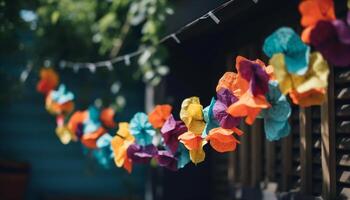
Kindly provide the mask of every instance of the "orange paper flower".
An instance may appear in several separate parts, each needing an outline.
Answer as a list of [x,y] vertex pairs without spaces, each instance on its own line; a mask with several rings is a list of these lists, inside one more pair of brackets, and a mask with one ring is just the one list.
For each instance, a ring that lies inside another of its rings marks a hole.
[[36,87],[38,92],[39,92],[46,95],[52,90],[55,89],[58,84],[59,80],[58,74],[51,68],[42,68],[40,71],[40,80],[37,85]]
[[256,118],[259,114],[261,111],[261,109],[265,109],[269,107],[270,107],[270,105],[267,101],[265,97],[266,96],[261,95],[254,97],[251,93],[247,92],[241,96],[239,100],[230,106],[227,110],[227,112],[231,115],[235,117],[242,117],[247,116],[245,122],[250,125],[253,124]]
[[153,111],[148,114],[148,118],[150,123],[151,123],[154,128],[161,128],[165,122],[171,114],[172,108],[172,106],[165,104],[167,105],[157,105],[153,110]]
[[236,73],[232,72],[226,72],[220,79],[216,88],[216,92],[219,92],[222,88],[230,90],[234,96],[239,97],[241,92],[241,88],[248,88],[247,82],[245,81],[238,83],[238,76]]
[[69,101],[65,103],[61,104],[58,103],[54,101],[53,100],[51,97],[51,93],[49,93],[46,98],[45,104],[46,108],[50,113],[54,115],[58,115],[62,114],[64,115],[69,113],[73,111],[74,107],[74,103],[73,101]]
[[109,128],[111,128],[115,127],[114,117],[115,115],[115,111],[111,108],[107,108],[103,109],[100,115],[100,118],[103,124]]
[[133,143],[134,143],[135,139],[131,134],[129,130],[129,124],[127,123],[119,123],[119,129],[117,133],[119,135],[114,136],[112,140],[111,141],[111,146],[114,154],[114,158],[115,164],[119,167],[123,166],[130,174],[132,170],[132,161],[127,155],[127,150],[129,146]]
[[207,142],[199,135],[195,134],[192,132],[189,131],[179,136],[178,138],[184,145],[189,151],[191,161],[195,164],[197,164],[204,161],[205,157],[205,153],[203,149],[204,146]]
[[88,148],[94,149],[97,148],[96,142],[100,136],[101,136],[106,132],[104,128],[103,127],[99,127],[97,130],[91,133],[85,134],[81,137],[81,142]]
[[307,107],[315,105],[323,105],[321,104],[325,101],[326,95],[326,90],[324,89],[312,89],[308,91],[303,93],[299,93],[294,90],[289,93],[290,96],[294,104],[296,104],[302,107]]
[[327,20],[325,21],[337,19],[336,18],[334,8],[334,4],[333,0],[303,0],[299,5],[299,10],[302,16],[301,21],[301,25],[305,28],[302,34],[302,40],[306,43],[310,43],[310,35],[313,28],[314,28],[318,21],[323,20]]
[[225,74],[223,78],[220,79],[217,89],[222,87],[229,88],[234,91],[239,100],[228,107],[229,108],[225,111],[234,117],[246,117],[246,123],[251,125],[262,109],[270,107],[270,105],[266,99],[265,94],[268,89],[268,82],[271,77],[272,71],[271,67],[267,68],[263,62],[258,59],[254,61],[251,61],[241,56],[237,56],[236,61],[236,68],[238,72],[238,75],[231,74],[227,75]]
[[220,127],[219,128],[215,128],[211,130],[206,138],[207,141],[209,141],[211,146],[217,151],[222,153],[225,152],[233,151],[236,149],[237,143],[239,144],[240,142],[233,136],[234,130],[224,129]]
[[88,118],[89,114],[87,111],[77,111],[73,113],[68,122],[67,126],[70,131],[76,134],[77,134],[78,125],[81,124]]
[[200,148],[202,141],[203,140],[201,136],[193,133],[193,132],[188,131],[179,136],[178,139],[179,139],[181,143],[183,143],[185,147],[189,150],[198,150],[196,149]]

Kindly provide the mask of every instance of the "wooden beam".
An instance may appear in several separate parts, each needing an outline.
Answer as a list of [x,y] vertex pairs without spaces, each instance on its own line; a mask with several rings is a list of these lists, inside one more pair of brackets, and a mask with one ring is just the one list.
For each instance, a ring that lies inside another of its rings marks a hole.
[[242,139],[240,140],[241,144],[239,146],[239,164],[240,182],[241,182],[243,186],[249,186],[250,184],[250,177],[251,173],[250,169],[251,163],[250,153],[250,131],[248,126],[243,122],[242,123],[241,128],[244,132],[244,133],[240,138]]
[[275,163],[276,159],[275,144],[275,142],[271,142],[267,140],[265,140],[265,150],[266,148],[265,155],[266,159],[265,164],[265,169],[266,177],[268,182],[276,181]]
[[252,158],[251,165],[251,187],[255,187],[259,186],[261,180],[262,168],[262,154],[263,156],[262,149],[262,138],[261,138],[263,133],[262,128],[262,120],[258,119],[257,119],[251,128],[251,160]]
[[321,153],[322,175],[322,197],[325,199],[335,199],[336,197],[336,151],[336,138],[335,133],[336,135],[335,128],[335,114],[334,107],[335,109],[334,98],[334,74],[333,67],[330,67],[329,86],[328,84],[327,96],[326,100],[321,107],[321,141],[322,139],[321,146]]
[[312,192],[312,125],[311,112],[311,108],[300,108],[299,119],[300,119],[299,124],[300,122],[300,151],[301,181],[301,193],[304,194],[311,194]]
[[282,168],[283,166],[282,173],[282,191],[287,191],[290,189],[291,183],[292,165],[292,146],[293,142],[292,138],[292,134],[291,134],[287,137],[282,139]]

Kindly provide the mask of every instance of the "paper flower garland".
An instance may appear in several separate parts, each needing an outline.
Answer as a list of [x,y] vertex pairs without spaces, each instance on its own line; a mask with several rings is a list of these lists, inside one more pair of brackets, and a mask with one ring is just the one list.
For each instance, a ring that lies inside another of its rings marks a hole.
[[317,51],[321,52],[324,57],[332,64],[336,66],[350,66],[350,59],[348,55],[350,54],[350,15],[348,12],[347,18],[345,22],[336,18],[334,8],[334,4],[333,0],[303,0],[299,6],[299,10],[302,16],[301,23],[305,28],[302,35],[303,41],[309,43],[314,46]]
[[264,119],[264,127],[266,138],[270,141],[274,141],[278,140],[283,137],[286,137],[290,132],[290,126],[288,121],[291,114],[291,107],[285,96],[279,90],[277,81],[273,80],[269,82],[269,91],[266,95],[267,99],[271,105],[271,107],[267,109],[263,110],[262,115]]
[[[158,105],[149,113],[137,112],[129,122],[119,122],[116,134],[110,133],[115,128],[115,111],[111,108],[98,108],[91,106],[86,110],[73,112],[74,106],[74,95],[62,84],[56,89],[59,83],[59,78],[56,72],[50,68],[43,68],[40,73],[40,80],[37,85],[37,90],[45,95],[45,103],[47,111],[56,116],[56,133],[62,143],[67,144],[72,141],[81,141],[85,151],[89,151],[94,158],[104,167],[109,167],[114,162],[117,167],[122,167],[131,173],[134,162],[146,164],[155,163],[159,166],[175,171],[182,168],[191,161],[195,164],[199,164],[205,160],[205,145],[211,146],[214,150],[221,153],[235,151],[239,143],[239,137],[244,133],[237,128],[243,120],[247,124],[252,125],[257,117],[263,118],[266,138],[270,141],[275,141],[289,135],[290,131],[289,118],[291,114],[291,107],[285,95],[288,94],[293,103],[305,107],[322,104],[326,96],[326,90],[328,85],[329,67],[328,62],[341,66],[350,66],[350,27],[350,12],[347,17],[346,22],[336,19],[334,12],[334,3],[330,0],[305,0],[300,3],[299,9],[302,15],[301,23],[304,29],[301,39],[291,28],[282,27],[266,38],[263,48],[266,55],[270,57],[268,66],[258,59],[250,60],[241,56],[236,56],[236,72],[226,72],[219,80],[216,89],[216,98],[212,98],[210,104],[204,110],[198,97],[187,98],[182,102],[179,121],[172,113],[172,105]],[[310,53],[310,47],[303,42],[310,44],[317,51]]]
[[319,21],[331,21],[335,19],[336,19],[335,13],[334,10],[334,4],[333,0],[302,0],[300,4],[299,5],[299,10],[301,14],[301,25],[305,28],[302,34],[302,40],[306,43],[310,43],[310,35],[312,31],[316,25]]
[[144,113],[140,112],[138,113],[136,113],[130,122],[130,128],[131,134],[135,137],[136,141],[136,143],[140,145],[145,146],[152,144],[152,141],[153,137],[156,133],[152,126],[149,122],[148,120],[148,116]]
[[117,131],[117,135],[114,136],[111,141],[111,147],[114,153],[114,161],[117,167],[124,167],[130,174],[132,170],[132,160],[128,157],[127,152],[128,147],[132,144],[133,144],[135,139],[131,134],[129,130],[129,124],[127,123],[119,123],[119,130]]
[[316,50],[320,51],[322,54],[328,61],[336,66],[350,66],[350,57],[347,55],[350,55],[350,26],[349,22],[350,16],[348,13],[348,21],[347,23],[341,20],[325,21],[321,21],[317,23],[317,24],[311,32],[310,37],[310,43],[314,46]]
[[236,68],[238,72],[236,79],[233,84],[237,90],[232,93],[237,94],[238,100],[227,108],[227,113],[234,117],[246,117],[245,122],[250,125],[254,122],[257,116],[258,116],[262,109],[270,107],[270,106],[266,99],[265,95],[268,90],[268,86],[269,76],[266,71],[264,63],[260,60],[252,61],[240,56],[236,57]]
[[310,47],[303,43],[299,36],[294,32],[294,30],[288,27],[282,27],[269,36],[265,41],[263,48],[263,50],[267,56],[271,57],[275,54],[280,53],[284,55],[284,62],[286,66],[288,72],[293,74],[302,75],[307,71],[309,59]]
[[37,85],[37,91],[45,95],[46,95],[52,90],[56,88],[59,82],[59,78],[56,72],[51,68],[42,68],[40,72],[40,80]]

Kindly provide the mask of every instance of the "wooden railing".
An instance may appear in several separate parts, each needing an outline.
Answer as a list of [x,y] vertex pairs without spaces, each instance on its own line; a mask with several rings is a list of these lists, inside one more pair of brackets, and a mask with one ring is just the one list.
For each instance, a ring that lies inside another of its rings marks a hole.
[[[265,139],[262,120],[257,120],[254,125],[250,127],[243,125],[240,127],[247,133],[240,138],[241,143],[237,151],[226,155],[226,159],[222,155],[218,160],[216,153],[213,157],[214,170],[213,173],[217,176],[221,176],[221,182],[227,184],[226,195],[224,199],[228,199],[230,193],[236,188],[254,188],[262,190],[269,190],[273,192],[295,192],[305,196],[321,196],[325,199],[350,199],[350,68],[336,68],[332,67],[329,79],[327,98],[322,106],[315,106],[308,108],[301,108],[297,106],[293,106],[290,122],[292,129],[291,134],[280,141],[274,142],[269,142]],[[227,170],[218,171],[218,166],[225,166]],[[221,187],[225,188],[224,184],[220,185],[216,187]],[[213,195],[217,194],[214,190]],[[226,183],[223,179],[227,179]]]

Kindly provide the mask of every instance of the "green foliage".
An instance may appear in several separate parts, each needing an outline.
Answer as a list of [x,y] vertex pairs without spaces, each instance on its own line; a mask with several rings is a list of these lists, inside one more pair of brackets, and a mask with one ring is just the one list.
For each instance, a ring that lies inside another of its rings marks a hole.
[[114,57],[121,53],[127,53],[142,48],[146,49],[145,53],[138,59],[139,68],[135,74],[135,78],[141,78],[145,81],[153,84],[157,84],[162,76],[168,71],[166,66],[163,64],[167,54],[165,48],[160,46],[155,49],[164,33],[164,26],[167,15],[172,14],[172,10],[169,7],[167,0],[73,0],[39,0],[36,12],[38,17],[37,22],[37,27],[35,31],[39,39],[37,45],[38,59],[48,58],[53,60],[66,59],[77,61],[89,61],[103,59],[110,57]]

